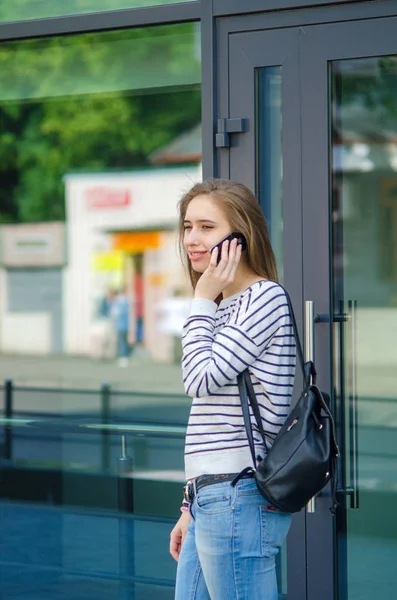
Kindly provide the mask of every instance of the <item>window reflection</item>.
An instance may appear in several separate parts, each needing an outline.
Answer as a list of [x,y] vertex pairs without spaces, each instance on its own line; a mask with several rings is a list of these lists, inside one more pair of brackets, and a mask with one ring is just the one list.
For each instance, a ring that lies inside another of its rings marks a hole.
[[[179,340],[190,303],[189,292],[176,250],[175,217],[176,203],[187,177],[199,178],[199,169],[194,166],[184,169],[168,169],[160,168],[147,172],[100,175],[66,175],[66,197],[68,220],[79,227],[70,227],[68,236],[69,260],[66,276],[66,286],[69,293],[65,298],[65,353],[75,355],[88,355],[95,359],[115,359],[119,366],[125,367],[137,361],[170,363],[179,366]],[[86,247],[84,261],[81,250]]]
[[183,394],[179,366],[179,336],[191,294],[177,256],[176,231],[178,198],[201,176],[200,77],[197,27],[194,23],[106,33],[7,43],[0,47],[0,145],[2,186],[0,190],[1,254],[1,318],[0,346],[4,372],[18,384],[97,388],[106,380],[114,388]]
[[278,66],[261,68],[256,70],[256,79],[257,101],[256,109],[257,119],[257,166],[256,187],[259,200],[266,219],[277,263],[277,267],[280,281],[283,282],[283,202],[282,191],[283,177],[282,154],[282,99],[281,95],[282,83],[282,68]]
[[333,109],[332,118],[333,154],[332,203],[334,291],[335,311],[341,306],[346,310],[349,301],[357,301],[357,362],[353,366],[347,353],[345,369],[356,369],[362,424],[369,425],[375,422],[385,427],[395,426],[395,408],[387,400],[396,398],[396,360],[394,332],[396,323],[397,287],[397,165],[395,159],[397,151],[397,112],[395,108],[396,91],[395,87],[397,60],[394,56],[332,62]]
[[83,14],[134,8],[141,8],[160,5],[175,4],[185,1],[195,1],[193,0],[69,0],[66,3],[61,0],[42,0],[38,1],[26,0],[18,0],[18,2],[3,2],[0,6],[0,22],[21,21],[25,20]]
[[183,445],[189,402],[183,390],[179,361],[180,329],[190,294],[176,251],[177,199],[201,177],[200,72],[197,25],[180,25],[6,43],[0,45],[0,356],[3,377],[9,377],[3,386],[0,420],[1,475],[0,520],[9,524],[3,529],[0,568],[3,596],[9,599],[79,597],[85,600],[103,600],[116,597],[155,598],[167,600],[173,596],[175,565],[168,551],[169,533],[178,511],[183,476]]
[[[338,61],[331,64],[332,106],[332,209],[333,245],[334,311],[341,314],[334,324],[335,388],[341,426],[344,432],[341,486],[348,490],[347,498],[346,529],[339,537],[340,585],[348,590],[349,597],[370,597],[368,591],[374,585],[382,598],[389,594],[388,584],[395,564],[389,559],[396,547],[394,506],[395,502],[397,456],[395,451],[397,368],[396,340],[397,322],[397,165],[396,56],[363,59]],[[373,509],[380,501],[384,509],[374,527]]]

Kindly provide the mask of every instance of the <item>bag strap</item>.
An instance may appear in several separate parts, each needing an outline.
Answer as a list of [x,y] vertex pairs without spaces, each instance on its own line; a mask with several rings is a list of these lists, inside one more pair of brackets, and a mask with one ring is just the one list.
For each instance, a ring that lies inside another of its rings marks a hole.
[[[237,378],[244,422],[254,466],[256,467],[257,460],[255,454],[255,447],[253,438],[252,425],[249,412],[249,404],[250,404],[254,415],[257,426],[262,438],[267,453],[268,447],[258,404],[253,386],[248,369],[247,369],[239,374]],[[303,379],[305,388],[309,386],[311,378],[314,385],[316,381],[316,370],[312,361],[304,362],[303,353],[298,331],[294,312],[291,300],[288,292],[282,285],[278,284],[285,293],[294,335],[298,360],[302,371]]]
[[266,435],[264,430],[259,407],[254,389],[250,375],[247,368],[243,374],[244,380],[248,393],[249,400],[257,425],[257,426],[262,438],[267,453],[268,452],[268,448],[266,439]]
[[332,414],[328,405],[325,400],[321,391],[317,385],[314,385],[311,387],[317,391],[317,395],[320,400],[321,408],[325,412],[331,423],[331,439],[333,446],[334,450],[334,454],[337,458],[339,455],[339,450],[336,433],[335,422]]
[[237,378],[239,390],[241,404],[245,428],[252,458],[254,468],[256,468],[256,463],[255,448],[253,436],[252,427],[249,411],[249,404],[247,394],[247,386],[246,384],[245,373],[249,371],[245,371],[240,373]]
[[310,377],[314,385],[316,382],[316,372],[314,364],[312,361],[308,361],[305,363],[303,355],[302,346],[300,340],[297,326],[294,312],[291,300],[288,292],[282,285],[278,283],[279,287],[281,287],[285,294],[288,306],[290,316],[292,324],[293,330],[296,346],[297,357],[300,365],[303,376],[304,386],[305,388],[310,382]]
[[248,441],[254,467],[255,469],[259,461],[255,454],[255,445],[253,436],[252,425],[249,410],[249,405],[251,405],[252,410],[267,453],[268,453],[268,447],[266,439],[266,435],[263,426],[260,411],[251,379],[247,368],[246,370],[239,374],[237,378],[243,417]]
[[[337,472],[339,452],[336,436],[335,423],[331,412],[320,390],[316,384],[316,371],[313,361],[304,362],[303,354],[291,300],[289,294],[282,285],[278,284],[283,290],[286,296],[296,344],[297,355],[303,375],[304,387],[308,387],[311,385],[317,389],[321,407],[327,415],[331,423],[331,432],[333,447],[332,460],[332,481],[331,485],[332,503],[330,510],[332,514],[335,514],[338,504],[337,499]],[[254,415],[257,426],[263,440],[263,442],[267,453],[268,448],[264,429],[256,396],[248,369],[246,369],[236,377],[237,379],[244,422],[254,467],[256,468],[257,460],[255,454],[255,448],[252,429],[252,425],[249,412],[249,404],[250,404]]]

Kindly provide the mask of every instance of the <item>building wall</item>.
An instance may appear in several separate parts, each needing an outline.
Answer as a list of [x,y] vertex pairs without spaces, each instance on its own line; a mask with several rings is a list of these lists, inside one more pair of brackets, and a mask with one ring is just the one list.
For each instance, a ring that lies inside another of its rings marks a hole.
[[63,352],[63,300],[62,271],[65,261],[64,224],[60,222],[36,223],[35,224],[3,225],[0,231],[1,279],[0,292],[0,351],[7,353],[45,354]]
[[62,328],[63,317],[62,312],[62,269],[7,270],[7,304],[10,311],[4,315],[2,342],[2,351],[21,351],[35,354],[52,352],[59,353],[63,351]]
[[[160,231],[170,228],[176,229],[177,217],[177,203],[182,194],[191,187],[192,182],[200,179],[201,171],[198,166],[180,169],[162,169],[129,173],[90,175],[69,175],[65,178],[66,190],[68,263],[64,273],[65,302],[64,309],[64,328],[65,352],[73,354],[89,354],[91,329],[95,318],[95,307],[99,298],[105,291],[105,279],[97,276],[92,267],[94,255],[112,253],[112,230],[123,230],[127,231],[146,230]],[[167,353],[156,338],[154,307],[181,277],[181,268],[176,254],[175,233],[162,232],[160,236],[160,246],[144,252],[144,279],[146,288],[145,313],[149,349],[154,353],[155,357],[164,359]],[[94,189],[108,190],[109,201],[91,203],[90,198]],[[119,198],[128,193],[128,201],[111,200],[111,191],[119,193]]]

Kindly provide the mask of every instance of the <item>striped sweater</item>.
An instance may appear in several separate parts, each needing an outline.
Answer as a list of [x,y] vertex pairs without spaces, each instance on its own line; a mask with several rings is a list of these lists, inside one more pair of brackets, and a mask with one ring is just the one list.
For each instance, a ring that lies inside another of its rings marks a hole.
[[[243,292],[222,300],[219,306],[207,299],[197,298],[192,301],[191,312],[184,327],[182,342],[183,348],[182,368],[185,390],[193,399],[187,430],[185,448],[185,469],[187,479],[205,474],[236,473],[253,464],[245,431],[237,383],[237,375],[248,367],[256,394],[266,435],[271,444],[289,412],[295,369],[296,347],[284,290],[273,281],[261,281],[254,284]],[[264,456],[265,450],[254,418],[251,412],[256,455]]]

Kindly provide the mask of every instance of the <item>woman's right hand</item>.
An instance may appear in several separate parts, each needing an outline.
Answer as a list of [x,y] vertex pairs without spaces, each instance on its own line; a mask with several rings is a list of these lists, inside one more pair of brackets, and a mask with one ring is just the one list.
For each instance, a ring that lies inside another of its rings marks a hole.
[[170,553],[175,560],[178,562],[182,547],[187,531],[191,518],[189,511],[184,511],[175,526],[172,530],[170,536]]
[[218,254],[220,250],[217,246],[212,253],[208,267],[203,273],[199,279],[195,288],[194,298],[205,298],[213,301],[228,287],[234,282],[236,272],[242,253],[242,245],[237,243],[237,239],[233,239],[230,245],[228,241],[223,242],[221,252],[221,259],[218,265],[217,260]]

